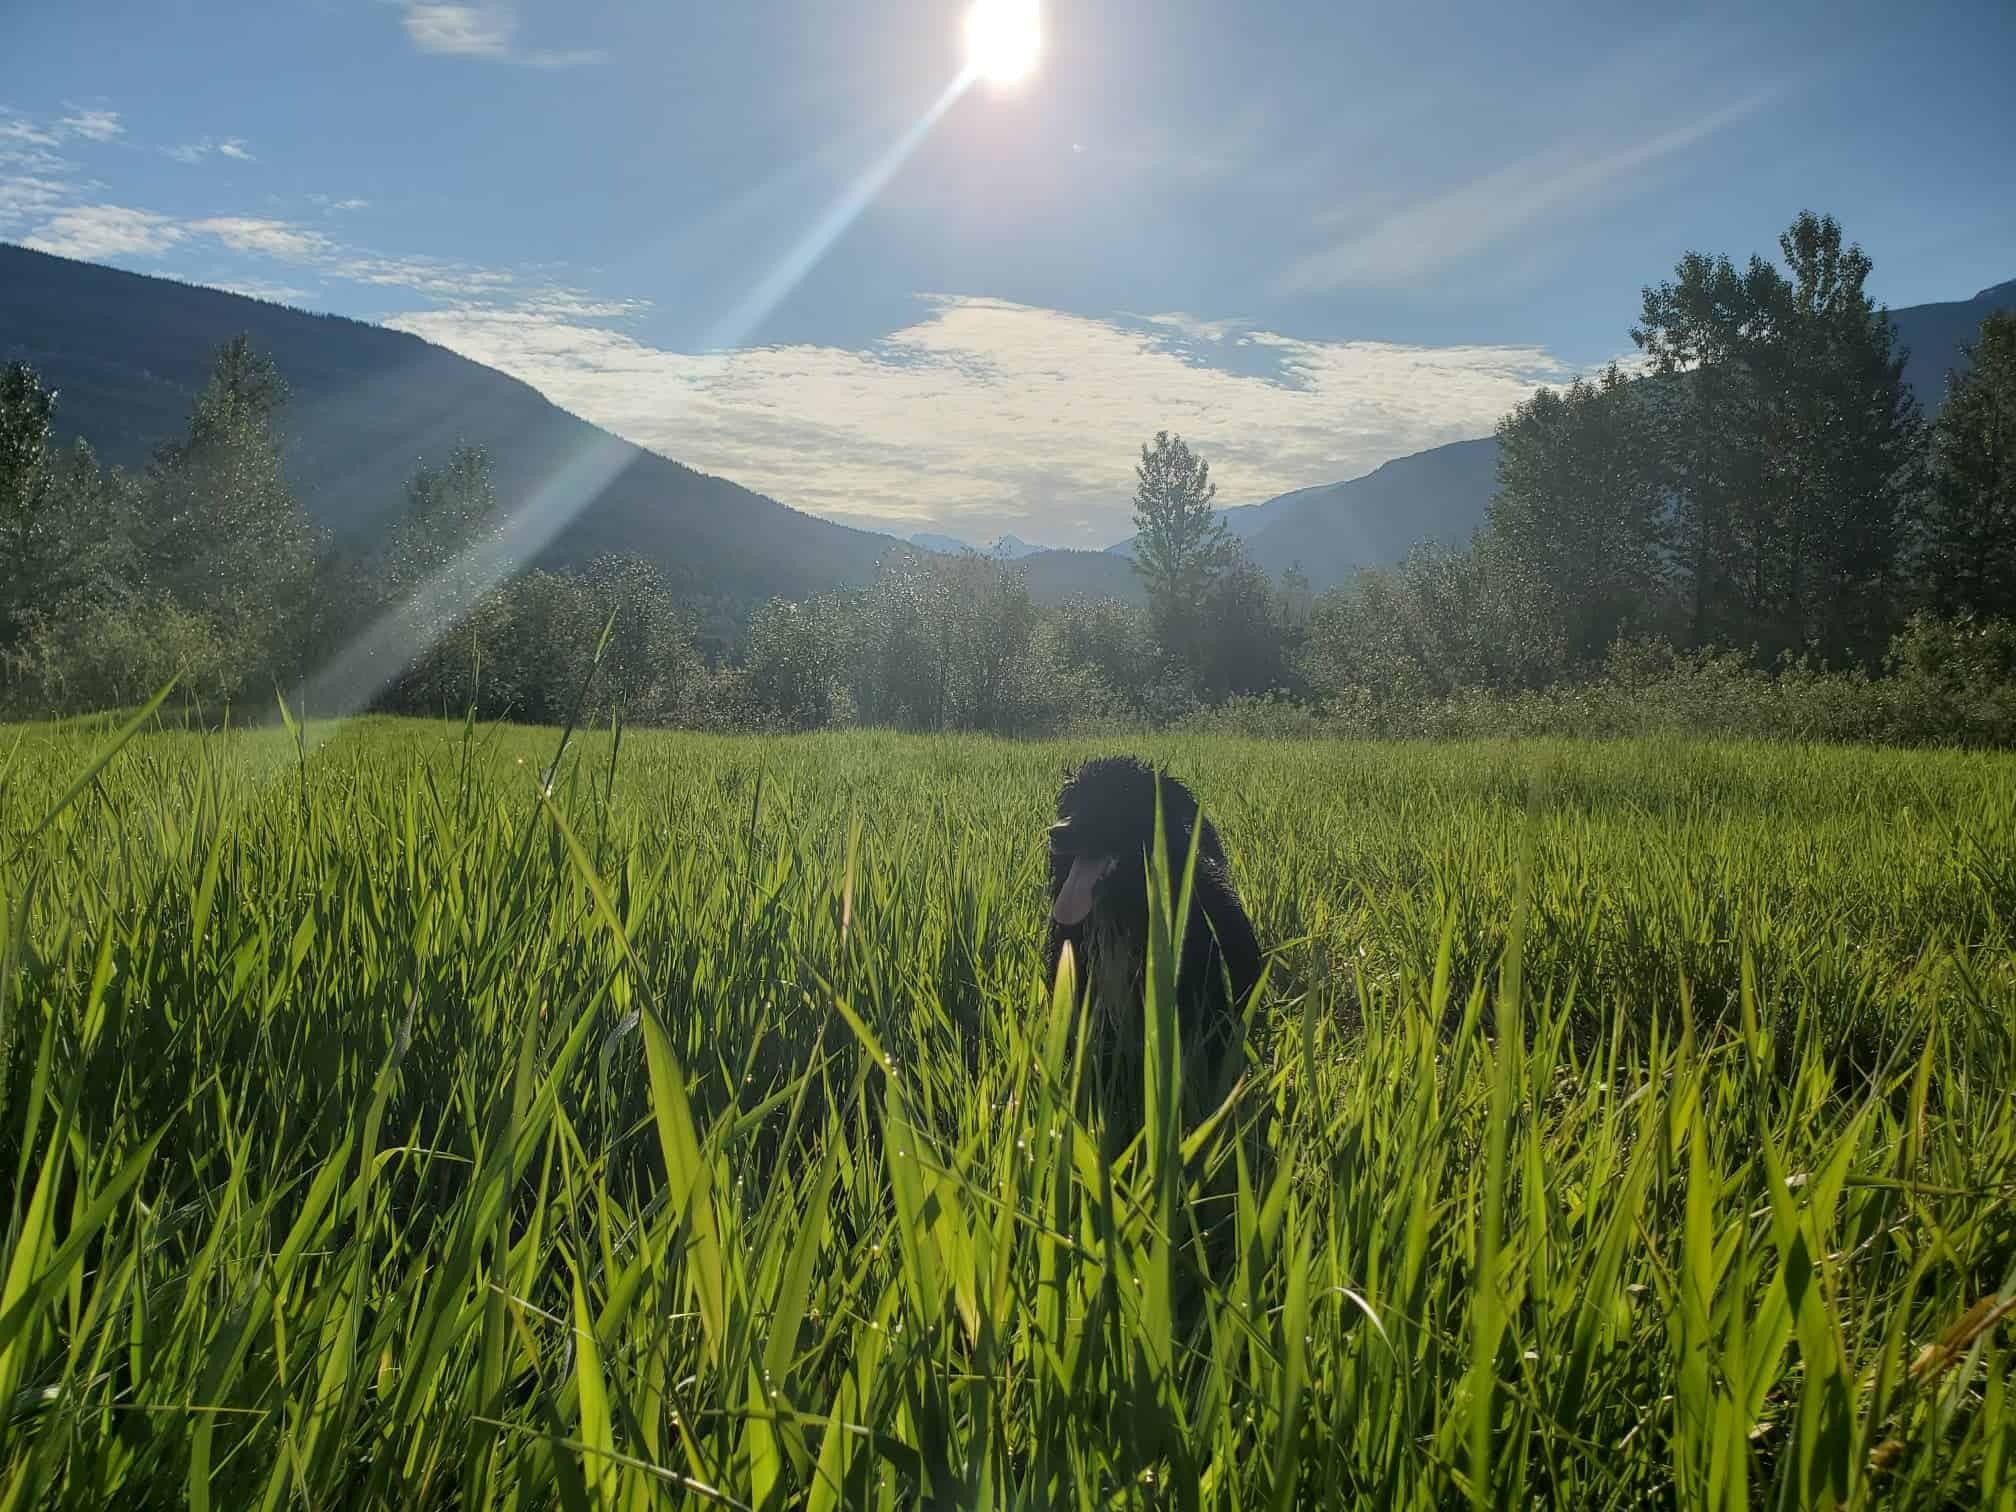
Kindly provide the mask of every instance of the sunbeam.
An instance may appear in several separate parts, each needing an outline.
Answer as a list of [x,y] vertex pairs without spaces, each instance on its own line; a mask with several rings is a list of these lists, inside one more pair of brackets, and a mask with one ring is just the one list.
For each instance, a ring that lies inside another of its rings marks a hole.
[[487,594],[529,563],[614,480],[635,454],[632,446],[611,436],[599,436],[554,469],[494,535],[475,543],[349,644],[304,684],[304,712],[314,713],[322,744],[343,721],[365,710],[417,654],[428,648],[426,626],[457,622]]
[[943,116],[972,86],[980,74],[969,63],[925,112],[846,188],[781,260],[734,306],[710,330],[703,344],[706,350],[728,350],[739,346],[802,280],[900,170]]

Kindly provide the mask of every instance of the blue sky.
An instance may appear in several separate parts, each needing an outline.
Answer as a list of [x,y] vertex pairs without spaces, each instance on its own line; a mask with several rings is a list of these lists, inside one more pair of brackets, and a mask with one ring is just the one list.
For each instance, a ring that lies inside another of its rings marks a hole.
[[1179,428],[1213,460],[1225,504],[1361,473],[1391,457],[1483,431],[1527,390],[1626,353],[1639,294],[1686,250],[1763,252],[1802,207],[1834,213],[1876,259],[1875,292],[1892,305],[1963,297],[2016,274],[2016,9],[2003,0],[1966,5],[1788,4],[1767,8],[1047,0],[1040,68],[1013,90],[975,83],[916,132],[962,69],[964,0],[752,0],[742,3],[153,0],[16,9],[0,113],[0,238],[398,325],[505,369],[629,438],[802,507],[877,527],[1100,546],[1125,533],[1133,453],[1156,427]]

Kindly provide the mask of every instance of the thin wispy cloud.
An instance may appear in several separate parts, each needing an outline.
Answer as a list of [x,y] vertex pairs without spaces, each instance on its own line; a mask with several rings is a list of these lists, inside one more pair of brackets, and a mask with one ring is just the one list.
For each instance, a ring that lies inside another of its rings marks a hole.
[[553,312],[571,318],[598,318],[642,308],[637,302],[593,300],[577,291],[530,283],[511,272],[427,257],[381,253],[340,242],[312,226],[274,217],[235,215],[182,218],[126,206],[65,204],[74,195],[70,185],[0,176],[0,228],[26,219],[33,227],[22,243],[38,250],[84,259],[157,259],[171,249],[209,246],[372,288],[397,289],[445,300],[550,299]]
[[1344,239],[1295,261],[1277,281],[1276,292],[1287,294],[1321,293],[1350,288],[1416,286],[1426,274],[1469,260],[1535,224],[1579,210],[1629,186],[1655,163],[1692,147],[1757,113],[1781,91],[1768,87],[1647,138],[1622,145],[1598,145],[1583,137],[1560,142],[1440,195],[1393,210]]
[[65,133],[96,142],[109,142],[117,139],[125,133],[119,112],[105,109],[73,107],[73,114],[63,118],[60,124]]
[[9,116],[0,118],[0,146],[18,151],[27,148],[52,148],[61,140],[59,133],[39,126],[23,118]]
[[213,236],[231,250],[265,256],[288,262],[316,262],[335,253],[334,245],[318,233],[284,221],[261,217],[225,216],[188,221],[185,228],[191,233]]
[[66,180],[6,171],[4,165],[0,165],[0,230],[7,230],[19,225],[34,223],[51,215],[76,197],[76,186]]
[[310,194],[309,202],[326,211],[334,213],[350,213],[364,210],[370,207],[370,200],[360,197],[351,197],[337,198],[322,194]]
[[566,68],[602,62],[604,54],[592,49],[560,50],[528,49],[518,46],[518,17],[508,5],[487,0],[476,3],[438,3],[434,0],[409,0],[401,21],[415,48],[430,53],[547,68]]
[[170,217],[131,208],[111,205],[81,206],[60,211],[40,226],[22,243],[33,249],[74,258],[94,260],[116,257],[157,256],[185,238],[187,231]]
[[25,204],[31,197],[44,202],[51,191],[67,188],[76,171],[76,165],[55,150],[61,140],[57,133],[26,119],[9,114],[0,114],[0,227],[8,224],[3,211],[8,203]]
[[1212,461],[1227,503],[1248,502],[1301,486],[1358,475],[1395,455],[1482,433],[1539,382],[1563,382],[1572,370],[1545,349],[1522,347],[1429,348],[1366,342],[1313,342],[1225,323],[1221,339],[1272,359],[1268,377],[1199,363],[1168,325],[1097,319],[990,299],[935,297],[921,320],[864,351],[800,344],[691,355],[654,347],[626,333],[526,307],[467,307],[406,315],[387,322],[524,379],[557,403],[647,447],[826,515],[912,530],[930,524],[978,539],[1010,531],[1063,544],[1104,546],[1126,532],[1132,465],[1142,441],[1164,426],[1180,431]]
[[168,157],[187,164],[198,164],[211,157],[219,157],[238,162],[253,162],[257,160],[242,138],[206,139],[163,149]]
[[57,134],[0,106],[0,233],[11,233],[44,220],[61,208],[75,204],[85,191],[75,176],[75,165],[54,150],[58,144]]

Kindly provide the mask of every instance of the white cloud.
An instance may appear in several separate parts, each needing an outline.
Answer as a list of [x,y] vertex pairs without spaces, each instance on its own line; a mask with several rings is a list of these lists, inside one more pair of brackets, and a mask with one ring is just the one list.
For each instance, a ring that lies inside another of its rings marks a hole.
[[182,239],[186,233],[172,218],[126,207],[103,205],[62,210],[39,227],[23,244],[37,250],[80,259],[101,259],[119,256],[157,256]]
[[213,155],[240,162],[258,161],[241,138],[220,139],[207,139],[164,149],[168,156],[183,163],[196,164]]
[[404,28],[416,48],[429,53],[517,63],[544,68],[565,68],[600,62],[603,55],[593,50],[521,50],[515,46],[518,26],[514,11],[498,0],[479,0],[475,3],[440,3],[436,0],[409,0],[403,19]]
[[392,287],[450,299],[467,300],[494,298],[513,288],[518,282],[514,275],[503,271],[478,268],[437,259],[412,256],[387,256],[374,253],[345,251],[327,263],[328,271],[348,281],[379,287]]
[[537,292],[519,302],[515,307],[518,311],[563,320],[607,321],[626,318],[643,312],[651,308],[651,301],[643,299],[596,299],[571,290],[554,289]]
[[319,233],[269,218],[236,216],[206,218],[187,223],[187,231],[214,236],[234,251],[258,254],[289,262],[304,262],[318,260],[334,251],[332,245]]
[[0,172],[0,228],[42,220],[75,197],[76,187],[68,181],[32,175]]
[[1220,343],[1230,334],[1241,328],[1241,322],[1230,320],[1205,321],[1184,312],[1169,312],[1138,317],[1149,324],[1167,329],[1189,339]]
[[60,142],[58,134],[36,126],[27,120],[11,117],[6,119],[0,119],[0,147],[16,149],[54,147]]
[[71,106],[73,114],[64,118],[60,123],[63,130],[68,134],[98,142],[109,142],[123,135],[124,130],[119,111]]
[[1538,383],[1565,381],[1571,370],[1542,348],[1421,348],[1369,342],[1321,343],[1250,330],[1240,340],[1276,359],[1273,377],[1230,372],[1172,348],[1166,330],[977,298],[935,298],[924,318],[865,351],[798,345],[693,355],[657,349],[626,335],[529,308],[465,308],[406,315],[387,322],[527,380],[558,403],[643,445],[820,513],[916,527],[929,523],[981,540],[1009,531],[1067,544],[1104,545],[1125,533],[1133,464],[1141,442],[1163,427],[1181,432],[1211,460],[1227,505],[1359,474],[1396,455],[1482,433]]
[[13,232],[16,228],[37,223],[64,206],[74,203],[87,190],[74,179],[75,165],[54,151],[60,137],[0,107],[0,232]]
[[321,194],[313,194],[307,198],[320,209],[337,213],[345,213],[359,211],[369,208],[371,202],[367,199],[359,197],[335,198]]
[[108,205],[63,208],[73,186],[0,175],[0,227],[12,220],[39,222],[25,244],[82,258],[155,255],[174,244],[211,240],[236,253],[314,270],[331,277],[379,288],[395,288],[455,301],[521,297],[558,318],[609,318],[643,308],[642,302],[591,300],[577,291],[526,285],[512,273],[423,257],[388,256],[347,246],[311,227],[265,216],[226,216],[180,219],[134,208]]
[[[1631,181],[1653,163],[1696,144],[1755,113],[1780,91],[1768,88],[1644,140],[1620,146],[1592,147],[1585,139],[1559,143],[1445,193],[1392,211],[1337,243],[1295,261],[1277,281],[1280,293],[1317,293],[1348,287],[1404,287],[1418,284],[1422,275],[1467,259],[1543,219],[1559,217]],[[1319,218],[1321,224],[1350,225],[1363,217],[1332,211]]]
[[516,27],[515,19],[500,6],[432,3],[410,3],[403,23],[414,45],[422,51],[481,57],[502,57],[508,55]]

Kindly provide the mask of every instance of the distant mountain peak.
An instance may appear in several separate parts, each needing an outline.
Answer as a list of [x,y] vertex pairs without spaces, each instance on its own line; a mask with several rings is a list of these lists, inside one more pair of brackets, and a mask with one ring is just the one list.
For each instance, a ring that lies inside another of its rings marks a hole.
[[934,552],[956,555],[969,550],[998,561],[1012,561],[1047,552],[1050,548],[1025,542],[1013,534],[1003,534],[987,547],[979,547],[959,537],[936,532],[919,532],[908,537],[909,544]]

